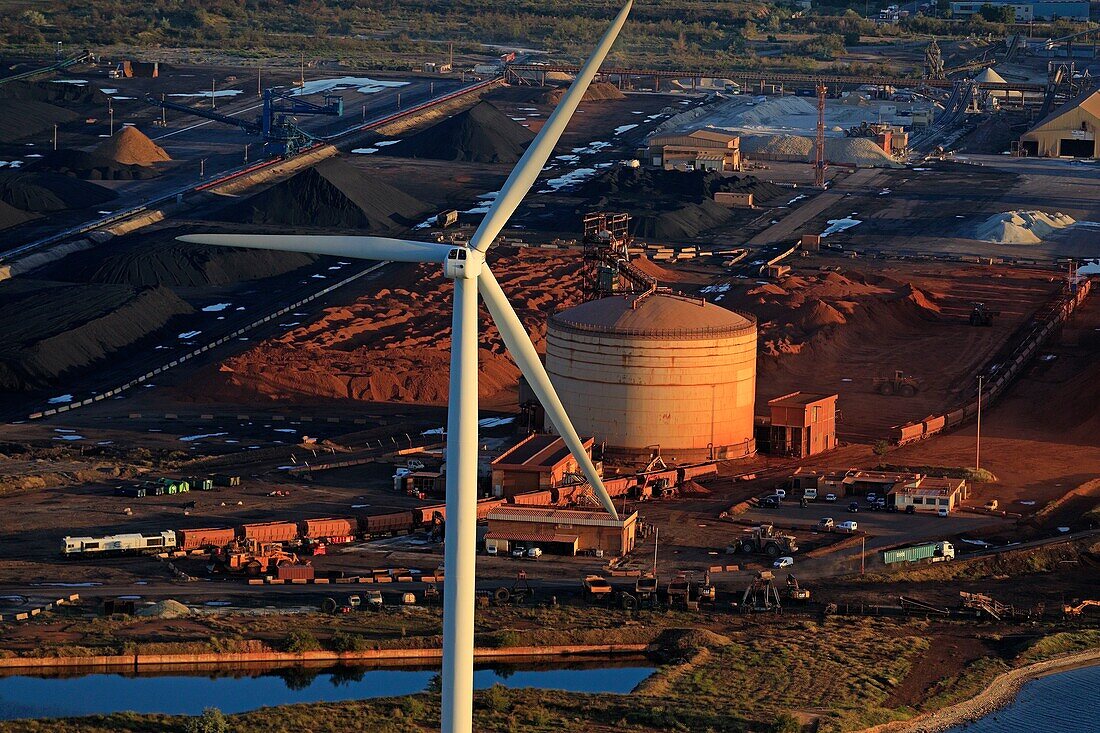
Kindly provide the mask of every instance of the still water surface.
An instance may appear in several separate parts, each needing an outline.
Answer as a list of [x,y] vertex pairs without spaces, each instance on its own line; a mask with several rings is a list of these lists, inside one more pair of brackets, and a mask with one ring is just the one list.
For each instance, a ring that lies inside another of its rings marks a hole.
[[[251,674],[247,671],[148,675],[92,674],[62,677],[13,676],[0,678],[0,719],[64,717],[130,711],[142,713],[197,714],[207,707],[216,707],[229,714],[263,707],[296,703],[329,702],[411,694],[426,690],[437,670],[379,669],[341,667],[325,669],[288,669]],[[480,690],[498,683],[508,687],[552,689],[583,692],[627,693],[654,672],[644,659],[630,663],[638,666],[616,666],[610,663],[535,668],[494,666],[475,671],[475,684]]]
[[971,724],[950,729],[947,733],[1100,733],[1100,665],[1046,676],[1026,683],[1012,704]]

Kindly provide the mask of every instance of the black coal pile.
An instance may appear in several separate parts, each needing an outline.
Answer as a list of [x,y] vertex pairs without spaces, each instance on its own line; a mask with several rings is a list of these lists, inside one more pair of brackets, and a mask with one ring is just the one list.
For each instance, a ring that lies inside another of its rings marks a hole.
[[241,202],[230,205],[216,215],[220,220],[245,223],[352,229],[382,233],[409,227],[420,222],[432,207],[339,159],[329,159]]
[[0,173],[0,200],[18,209],[31,212],[48,212],[72,209],[81,209],[101,205],[117,197],[116,193],[105,188],[54,172],[34,170],[18,170]]
[[734,192],[753,193],[756,200],[764,201],[783,193],[779,187],[751,176],[736,177],[701,171],[689,172],[659,170],[621,166],[586,182],[577,193],[587,199],[586,208],[593,210],[612,208],[629,212],[634,219],[635,235],[649,238],[670,239],[695,237],[706,230],[734,223],[738,216],[735,211],[713,201],[716,192]]
[[0,119],[0,142],[13,142],[52,131],[53,125],[62,125],[79,119],[92,109],[106,109],[108,97],[99,90],[86,85],[46,82],[36,83],[16,81],[0,85],[0,102],[5,110]]
[[87,180],[143,180],[153,178],[160,174],[154,168],[142,165],[121,163],[97,152],[91,152],[69,149],[60,149],[46,154],[29,166],[27,170],[36,170],[49,171]]
[[77,252],[49,266],[41,272],[42,276],[57,280],[144,286],[167,286],[186,287],[219,286],[285,274],[315,262],[318,256],[300,253],[219,247],[179,242],[175,237],[192,232],[187,229],[172,227],[151,232],[139,231],[112,240],[106,257],[102,248]]
[[487,163],[513,163],[518,161],[527,146],[534,137],[533,133],[487,102],[480,102],[473,107],[408,138],[381,148],[381,153],[402,157]]
[[0,390],[23,391],[54,385],[59,379],[100,362],[119,350],[137,343],[165,328],[174,317],[192,313],[192,308],[167,288],[134,288],[129,286],[92,284],[84,285],[18,278],[0,282],[0,330],[6,335],[0,342]]
[[11,228],[35,219],[40,217],[36,214],[21,210],[0,200],[0,230]]

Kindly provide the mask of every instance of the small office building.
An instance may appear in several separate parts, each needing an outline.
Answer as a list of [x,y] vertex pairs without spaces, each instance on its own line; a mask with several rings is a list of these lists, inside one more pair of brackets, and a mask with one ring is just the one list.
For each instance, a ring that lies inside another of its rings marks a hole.
[[592,554],[605,557],[619,557],[634,549],[637,518],[637,511],[615,520],[604,510],[561,509],[545,507],[502,506],[488,513],[488,531],[485,536],[485,547],[491,553],[504,554],[517,545],[527,548],[538,547],[546,554],[573,556],[579,554]]
[[938,477],[924,477],[914,486],[906,485],[898,486],[891,492],[892,502],[899,510],[904,511],[911,505],[915,511],[936,512],[945,507],[950,512],[955,511],[968,496],[968,488],[965,480],[956,478]]
[[837,394],[796,392],[768,401],[770,415],[757,423],[757,444],[766,446],[764,451],[771,454],[802,458],[821,453],[836,447],[836,414]]

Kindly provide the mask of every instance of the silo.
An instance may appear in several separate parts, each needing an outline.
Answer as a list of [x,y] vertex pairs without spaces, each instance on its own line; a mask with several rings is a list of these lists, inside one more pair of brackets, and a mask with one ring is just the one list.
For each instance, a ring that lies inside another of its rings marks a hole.
[[753,437],[757,330],[755,318],[697,299],[660,291],[640,299],[632,295],[605,297],[553,314],[547,327],[546,368],[578,432],[606,445],[609,458],[640,459],[657,452],[680,461],[742,457],[756,452]]

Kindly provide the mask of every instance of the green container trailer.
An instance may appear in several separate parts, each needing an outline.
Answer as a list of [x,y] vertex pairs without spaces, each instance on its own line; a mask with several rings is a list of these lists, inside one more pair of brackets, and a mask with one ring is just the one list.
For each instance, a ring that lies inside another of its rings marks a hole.
[[950,542],[940,541],[902,548],[898,548],[884,551],[883,556],[884,563],[888,565],[905,562],[919,562],[923,561],[936,562],[954,559],[955,555],[954,549]]
[[187,480],[190,486],[191,490],[204,491],[208,491],[213,490],[214,486],[213,480],[209,478],[193,477],[189,477]]

